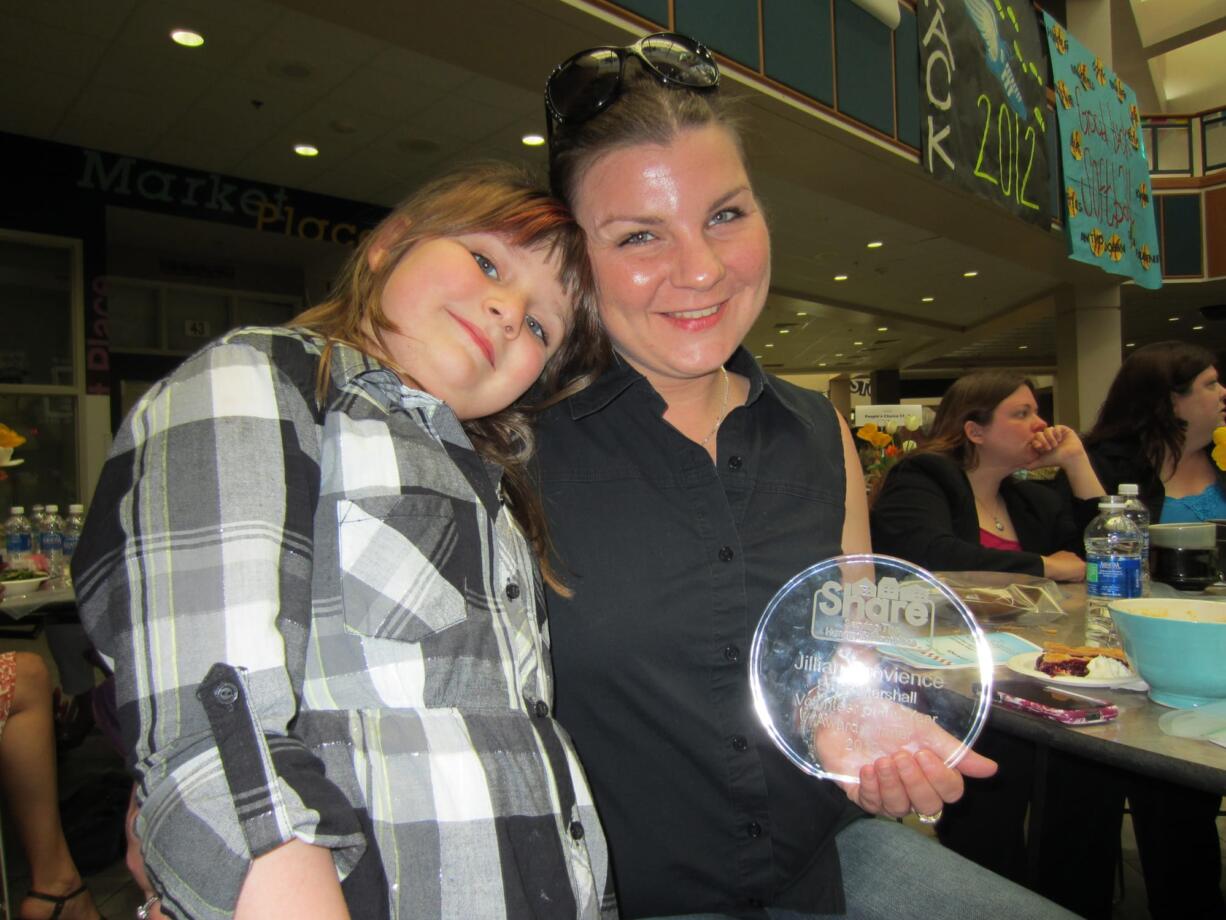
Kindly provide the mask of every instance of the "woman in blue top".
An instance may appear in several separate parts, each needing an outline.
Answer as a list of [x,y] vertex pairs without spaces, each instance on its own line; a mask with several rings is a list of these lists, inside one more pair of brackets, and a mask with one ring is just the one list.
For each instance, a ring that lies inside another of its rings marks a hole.
[[[1122,365],[1109,390],[1096,423],[1085,439],[1086,449],[1105,489],[1114,494],[1121,483],[1136,483],[1154,522],[1168,523],[1226,518],[1226,478],[1210,456],[1214,429],[1223,425],[1226,391],[1220,383],[1214,354],[1201,346],[1168,340],[1137,349]],[[1123,790],[1130,803],[1152,916],[1219,917],[1226,915],[1221,889],[1221,851],[1215,821],[1222,797],[1124,773]]]
[[1124,362],[1111,386],[1096,423],[1084,442],[1104,487],[1113,492],[1121,482],[1135,482],[1154,522],[1168,523],[1226,518],[1226,491],[1223,487],[1223,473],[1213,462],[1209,453],[1215,429],[1224,423],[1226,391],[1220,383],[1213,353],[1199,346],[1170,340],[1141,347]]

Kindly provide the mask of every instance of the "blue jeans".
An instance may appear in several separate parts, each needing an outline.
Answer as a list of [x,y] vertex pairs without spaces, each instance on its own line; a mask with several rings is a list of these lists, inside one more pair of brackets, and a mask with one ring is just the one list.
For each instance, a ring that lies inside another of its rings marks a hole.
[[[1043,918],[1076,918],[1074,914],[1026,889],[971,862],[896,821],[881,818],[855,821],[836,836],[842,872],[847,911],[844,916],[853,920],[894,920],[911,917],[927,920],[975,920],[984,916],[1024,920]],[[767,907],[770,920],[813,920],[827,916]],[[653,918],[657,920],[721,920],[730,920],[727,915],[706,913]]]

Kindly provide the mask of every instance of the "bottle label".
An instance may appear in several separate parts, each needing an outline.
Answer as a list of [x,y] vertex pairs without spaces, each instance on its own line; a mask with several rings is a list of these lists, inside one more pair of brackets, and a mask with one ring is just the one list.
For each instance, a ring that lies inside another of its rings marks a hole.
[[6,542],[6,553],[11,559],[21,556],[28,556],[32,551],[32,537],[30,533],[26,532],[24,533],[11,533],[7,535]]
[[60,533],[51,531],[52,532],[44,532],[41,536],[41,552],[45,555],[59,554],[62,550],[63,541]]
[[1125,598],[1141,596],[1141,572],[1140,559],[1136,557],[1112,556],[1088,556],[1087,561],[1086,574],[1087,594],[1098,597]]
[[78,544],[78,536],[74,535],[64,534],[62,541],[62,547],[63,555],[66,560],[72,557]]

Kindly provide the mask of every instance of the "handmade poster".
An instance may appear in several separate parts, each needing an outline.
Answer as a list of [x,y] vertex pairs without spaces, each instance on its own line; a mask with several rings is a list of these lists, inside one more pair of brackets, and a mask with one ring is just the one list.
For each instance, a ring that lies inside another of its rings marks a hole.
[[1058,183],[1054,174],[1055,136],[1046,94],[1047,64],[1045,44],[1035,11],[1029,0],[920,0],[917,9],[922,88],[921,97],[924,165],[933,176],[991,200],[1020,217],[1048,229],[1058,213]]
[[1063,179],[1064,223],[1070,258],[1095,265],[1110,273],[1127,275],[1144,287],[1157,290],[1162,284],[1155,213],[1150,188],[1150,179],[1135,92],[1047,13],[1043,13],[1055,89]]
[[[982,630],[959,596],[926,571],[906,561],[878,554],[835,557],[801,572],[775,594],[755,630],[750,657],[750,681],[756,712],[774,743],[799,768],[815,776],[857,783],[862,766],[901,751],[930,750],[953,767],[978,737],[989,708],[994,656]],[[962,661],[960,666],[976,668],[976,687],[969,695],[952,690],[943,663],[955,652]]]

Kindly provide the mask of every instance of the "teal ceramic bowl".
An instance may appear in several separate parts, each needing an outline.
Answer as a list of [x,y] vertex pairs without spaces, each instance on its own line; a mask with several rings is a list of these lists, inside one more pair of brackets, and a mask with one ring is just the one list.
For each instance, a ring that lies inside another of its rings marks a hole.
[[1160,704],[1178,708],[1191,708],[1226,699],[1226,602],[1172,598],[1134,598],[1110,602],[1109,608],[1120,635],[1125,652],[1139,674],[1150,686],[1149,697]]

